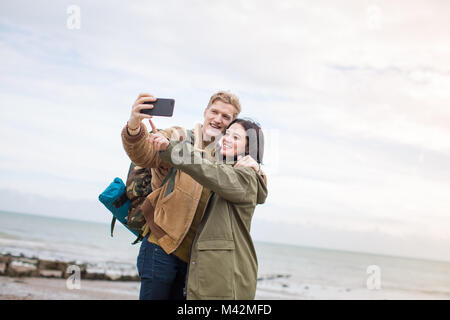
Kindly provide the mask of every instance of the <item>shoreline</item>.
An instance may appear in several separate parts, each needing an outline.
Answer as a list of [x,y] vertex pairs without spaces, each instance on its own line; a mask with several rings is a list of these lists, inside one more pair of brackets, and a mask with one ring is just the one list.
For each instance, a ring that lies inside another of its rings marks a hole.
[[[0,255],[0,300],[135,300],[139,299],[140,280],[138,275],[125,274],[119,270],[113,270],[94,268],[88,263],[79,263],[54,260],[45,260],[34,257],[16,256],[9,254]],[[292,281],[290,274],[264,274],[258,276],[255,300],[442,300],[450,300],[450,294],[444,293],[388,288],[384,287],[379,290],[372,290],[362,287],[342,287]],[[79,289],[75,284],[80,284]]]
[[74,261],[46,260],[35,257],[28,257],[24,255],[17,256],[9,254],[0,255],[0,276],[5,276],[23,278],[23,277],[46,278],[66,279],[77,272],[79,272],[78,276],[84,279],[89,280],[127,281],[139,282],[140,280],[138,274],[128,274],[114,270],[91,268],[89,263],[77,263]]

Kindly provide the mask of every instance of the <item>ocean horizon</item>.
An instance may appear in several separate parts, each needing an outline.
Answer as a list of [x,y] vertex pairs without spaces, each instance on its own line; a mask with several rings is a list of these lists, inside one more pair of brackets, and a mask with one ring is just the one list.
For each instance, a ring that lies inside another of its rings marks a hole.
[[[279,299],[298,298],[313,299],[318,297],[328,299],[351,298],[361,299],[410,298],[418,297],[444,299],[450,299],[450,262],[369,253],[320,248],[270,242],[254,241],[258,259],[258,291],[260,297]],[[91,272],[109,272],[130,275],[137,275],[136,260],[140,244],[130,245],[136,237],[119,223],[115,224],[114,237],[110,237],[110,227],[108,223],[5,211],[0,211],[0,254],[8,254],[48,260],[55,260],[85,264]],[[379,269],[381,288],[369,288],[370,269],[374,266]]]

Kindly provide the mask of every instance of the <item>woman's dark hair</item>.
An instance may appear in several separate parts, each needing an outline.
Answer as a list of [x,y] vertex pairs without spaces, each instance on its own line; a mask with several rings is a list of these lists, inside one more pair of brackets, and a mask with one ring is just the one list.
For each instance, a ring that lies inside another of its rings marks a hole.
[[240,124],[246,131],[246,146],[245,155],[250,155],[254,159],[260,164],[262,164],[263,157],[264,151],[264,138],[262,130],[258,123],[248,118],[237,118],[228,125],[227,130],[232,125],[236,123]]

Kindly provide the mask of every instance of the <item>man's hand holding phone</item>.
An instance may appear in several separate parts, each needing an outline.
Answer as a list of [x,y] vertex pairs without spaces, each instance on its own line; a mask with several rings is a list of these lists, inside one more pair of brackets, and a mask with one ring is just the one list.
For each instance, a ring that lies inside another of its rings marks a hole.
[[174,99],[157,98],[147,93],[141,93],[136,100],[132,107],[131,117],[127,123],[128,132],[132,135],[136,135],[139,133],[140,123],[143,119],[150,119],[154,116],[162,116],[171,117],[173,113],[175,101]]
[[141,113],[141,110],[149,109],[153,109],[154,105],[145,103],[153,102],[157,100],[155,97],[150,94],[146,93],[141,93],[135,101],[132,107],[130,118],[127,123],[128,131],[131,135],[137,135],[139,132],[140,124],[143,119],[150,119],[153,117],[147,114]]

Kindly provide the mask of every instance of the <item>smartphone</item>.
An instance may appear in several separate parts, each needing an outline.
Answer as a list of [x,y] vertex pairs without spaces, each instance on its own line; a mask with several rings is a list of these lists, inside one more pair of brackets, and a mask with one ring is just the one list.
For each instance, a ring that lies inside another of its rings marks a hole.
[[155,102],[149,101],[144,102],[144,104],[151,104],[154,106],[153,109],[143,109],[139,112],[146,114],[156,116],[160,116],[171,117],[173,114],[174,107],[175,101],[174,99],[158,98]]

